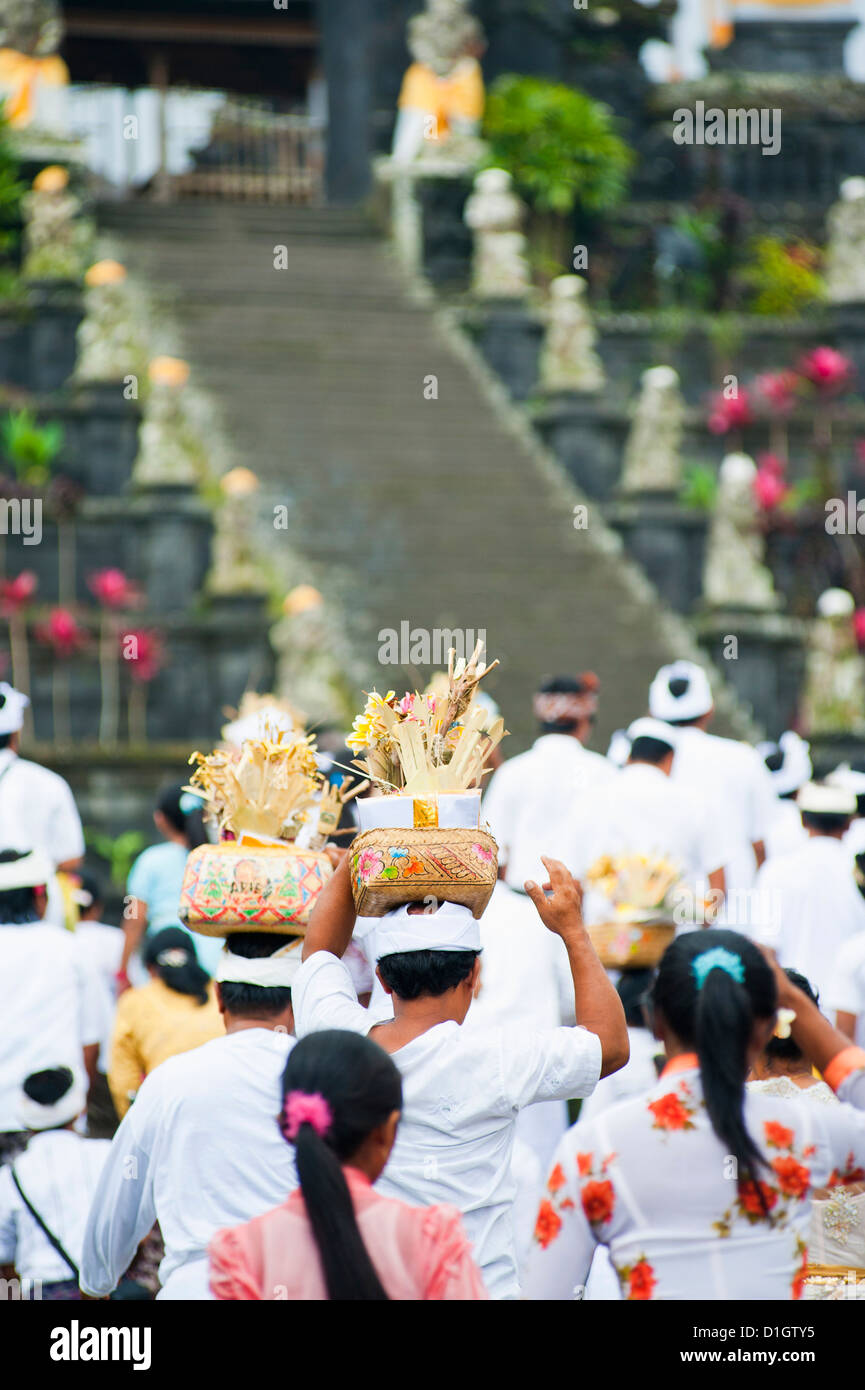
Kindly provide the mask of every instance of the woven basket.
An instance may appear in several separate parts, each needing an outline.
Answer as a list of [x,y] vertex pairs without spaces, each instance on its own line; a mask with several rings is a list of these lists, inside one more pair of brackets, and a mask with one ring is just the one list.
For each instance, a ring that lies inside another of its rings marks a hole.
[[605,967],[619,969],[655,967],[674,938],[676,930],[675,925],[667,923],[645,923],[621,921],[591,925],[586,928],[601,962]]
[[191,852],[187,860],[178,915],[187,926],[205,935],[220,936],[241,931],[285,933],[303,935],[316,899],[333,872],[331,862],[325,854],[288,845],[281,847],[240,847],[232,842],[202,845]]
[[352,891],[358,915],[376,917],[405,904],[431,898],[468,907],[476,919],[480,918],[490,899],[497,879],[497,844],[488,833],[479,830],[426,828],[393,830],[374,829],[360,833],[351,844]]

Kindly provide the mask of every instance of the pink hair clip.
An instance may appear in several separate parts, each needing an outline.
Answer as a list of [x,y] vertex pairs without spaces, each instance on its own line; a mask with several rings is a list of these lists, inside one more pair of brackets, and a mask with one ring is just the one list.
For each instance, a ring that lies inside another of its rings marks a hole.
[[333,1118],[331,1109],[325,1098],[319,1093],[307,1093],[296,1090],[288,1093],[285,1098],[281,1119],[281,1130],[287,1140],[293,1141],[304,1123],[309,1123],[319,1136],[324,1138],[332,1127]]

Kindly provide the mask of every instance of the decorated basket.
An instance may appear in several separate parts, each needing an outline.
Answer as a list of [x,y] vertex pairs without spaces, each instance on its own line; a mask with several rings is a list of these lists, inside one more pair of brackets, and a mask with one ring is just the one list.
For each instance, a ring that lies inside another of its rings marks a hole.
[[490,899],[497,879],[497,843],[487,832],[478,828],[431,828],[373,829],[362,831],[351,844],[351,872],[354,901],[358,915],[375,917],[408,903],[431,898],[468,907],[476,919],[480,918]]
[[222,842],[216,845],[202,845],[192,851],[187,860],[179,908],[180,921],[204,935],[221,936],[240,931],[289,932],[298,935],[303,934],[318,896],[333,871],[329,858],[323,853],[286,844],[281,846],[246,846],[233,842]]
[[602,964],[607,968],[626,969],[648,968],[656,966],[674,938],[676,929],[674,924],[631,921],[622,920],[586,926],[588,933]]

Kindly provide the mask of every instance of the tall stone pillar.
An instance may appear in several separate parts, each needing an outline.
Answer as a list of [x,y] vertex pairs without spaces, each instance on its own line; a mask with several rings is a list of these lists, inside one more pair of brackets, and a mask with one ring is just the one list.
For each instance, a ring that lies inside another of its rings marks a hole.
[[318,0],[319,25],[322,38],[322,57],[328,92],[328,126],[326,172],[325,176],[327,200],[335,204],[354,204],[365,198],[371,187],[372,0]]

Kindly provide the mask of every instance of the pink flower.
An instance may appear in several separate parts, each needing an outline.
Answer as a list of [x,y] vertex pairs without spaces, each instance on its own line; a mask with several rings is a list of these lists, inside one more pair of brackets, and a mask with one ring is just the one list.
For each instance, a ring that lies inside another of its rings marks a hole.
[[144,630],[123,632],[120,637],[121,653],[124,660],[129,663],[132,679],[140,683],[146,683],[152,681],[164,663],[164,652],[161,640],[156,632]]
[[754,382],[755,389],[776,411],[785,412],[792,408],[799,379],[796,373],[789,369],[759,375]]
[[760,456],[758,469],[753,482],[753,493],[759,507],[766,512],[778,507],[790,490],[784,477],[785,465],[783,461],[771,453],[765,453]]
[[32,571],[22,571],[12,580],[4,581],[0,590],[0,599],[2,599],[2,611],[6,616],[10,616],[26,605],[36,592],[38,585],[37,575]]
[[47,622],[38,626],[35,630],[36,639],[53,647],[55,655],[59,657],[68,657],[87,643],[87,634],[70,611],[63,608],[56,608],[51,611]]
[[88,578],[88,586],[98,601],[106,608],[119,609],[134,606],[140,601],[140,594],[138,589],[121,570],[114,568],[107,568],[91,574]]
[[801,375],[822,391],[827,392],[837,391],[850,384],[855,369],[850,359],[831,347],[819,346],[803,357],[798,365]]
[[854,614],[853,624],[857,643],[860,649],[865,649],[865,608],[858,608]]
[[752,413],[749,392],[744,388],[739,388],[736,395],[729,398],[720,393],[712,397],[708,425],[711,432],[715,434],[725,434],[732,430],[741,428],[752,421]]
[[412,714],[414,705],[414,694],[407,693],[396,705],[396,711],[403,716],[408,716]]

